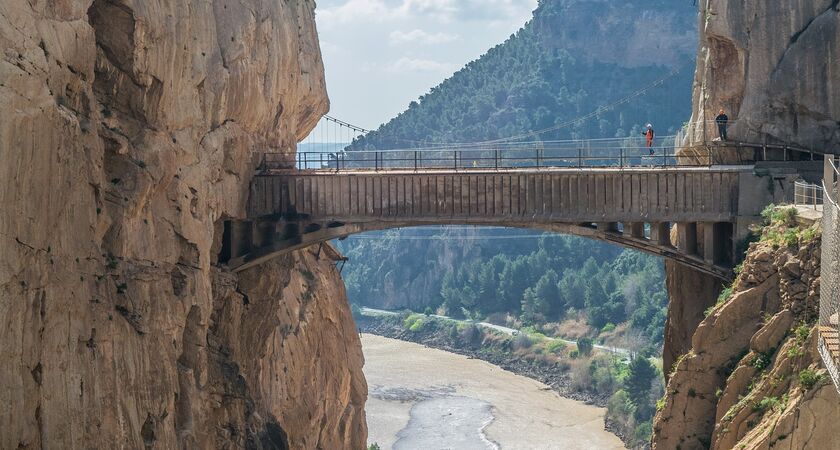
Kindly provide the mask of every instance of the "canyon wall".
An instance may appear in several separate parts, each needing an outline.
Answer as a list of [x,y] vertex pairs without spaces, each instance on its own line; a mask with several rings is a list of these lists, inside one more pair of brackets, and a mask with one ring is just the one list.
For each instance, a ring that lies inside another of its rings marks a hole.
[[290,154],[328,108],[312,0],[244,1],[146,0],[10,0],[0,3],[0,106],[0,337],[0,405],[0,448],[362,448],[366,438],[361,350],[340,279],[330,261],[304,250],[236,276],[215,267],[224,219],[243,216],[256,152],[270,151]]
[[709,311],[692,336],[690,350],[677,360],[671,373],[664,400],[654,422],[653,449],[769,449],[831,449],[840,446],[834,439],[834,423],[840,415],[840,399],[823,366],[817,348],[817,330],[815,323],[819,309],[820,263],[820,241],[818,233],[798,231],[796,241],[781,242],[774,233],[767,233],[760,243],[752,244],[742,270],[728,298]]
[[[695,145],[717,137],[716,125],[712,122],[722,108],[734,122],[729,129],[729,139],[751,142],[780,142],[840,154],[840,98],[833,93],[840,84],[840,10],[835,0],[787,0],[771,3],[759,1],[731,2],[720,0],[700,0],[698,17],[700,37],[693,94],[691,123],[695,125],[688,134],[683,155],[696,154]],[[702,318],[702,311],[713,303],[722,286],[709,277],[695,273],[666,261],[671,303],[666,331],[665,368],[690,348],[690,337]],[[713,160],[726,163],[753,156],[751,150],[717,148]],[[787,196],[782,192],[774,192],[780,202]]]
[[[722,107],[735,122],[729,134],[730,138],[759,142],[782,142],[840,155],[840,97],[835,94],[840,84],[840,9],[836,0],[782,0],[775,2],[752,0],[733,2],[722,0],[701,0],[699,20],[700,40],[694,89],[692,122],[713,121]],[[717,137],[714,125],[707,127],[707,137]]]

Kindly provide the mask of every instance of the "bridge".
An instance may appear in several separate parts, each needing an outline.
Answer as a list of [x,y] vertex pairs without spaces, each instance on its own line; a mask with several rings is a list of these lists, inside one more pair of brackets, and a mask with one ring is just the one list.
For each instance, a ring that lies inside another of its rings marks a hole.
[[[248,211],[249,220],[226,222],[220,261],[234,271],[246,270],[285,253],[330,240],[364,232],[394,228],[451,224],[527,228],[577,235],[602,240],[660,256],[724,280],[731,279],[737,241],[747,235],[749,226],[757,222],[764,206],[775,201],[768,186],[778,181],[783,190],[796,179],[796,174],[757,170],[771,154],[778,160],[814,158],[810,150],[768,144],[726,143],[739,148],[747,148],[750,156],[737,165],[715,165],[714,157],[686,158],[677,155],[676,137],[665,137],[649,147],[633,139],[539,142],[444,146],[383,151],[323,152],[299,152],[291,162],[286,155],[266,154],[252,183]],[[672,244],[671,229],[679,230],[678,247]],[[714,155],[715,144],[707,145],[707,155]]]

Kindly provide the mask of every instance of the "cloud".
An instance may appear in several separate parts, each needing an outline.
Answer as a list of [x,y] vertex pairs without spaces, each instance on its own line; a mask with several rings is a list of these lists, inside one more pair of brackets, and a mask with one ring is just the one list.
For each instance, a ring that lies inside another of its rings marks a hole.
[[441,44],[456,41],[459,37],[458,35],[441,32],[431,34],[419,29],[415,29],[407,32],[400,30],[395,30],[391,32],[389,37],[391,45],[396,45],[408,43],[433,45],[434,44]]
[[393,73],[431,72],[440,72],[444,73],[448,72],[452,72],[458,68],[459,65],[424,59],[418,59],[406,57],[403,57],[386,66],[386,70]]
[[496,21],[504,17],[518,17],[524,9],[529,12],[536,6],[536,0],[388,0],[347,0],[340,4],[316,9],[319,25],[326,27],[363,22],[381,23],[390,21],[406,19],[414,21],[423,18],[429,18],[441,23],[450,23],[454,21]]

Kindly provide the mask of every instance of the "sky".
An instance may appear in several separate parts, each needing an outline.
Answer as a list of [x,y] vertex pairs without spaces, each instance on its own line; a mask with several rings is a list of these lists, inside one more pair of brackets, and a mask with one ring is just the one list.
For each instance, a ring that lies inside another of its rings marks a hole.
[[538,0],[317,0],[316,19],[326,73],[327,89],[332,103],[329,115],[367,129],[374,129],[406,109],[409,103],[425,93],[459,69],[511,35],[529,20]]

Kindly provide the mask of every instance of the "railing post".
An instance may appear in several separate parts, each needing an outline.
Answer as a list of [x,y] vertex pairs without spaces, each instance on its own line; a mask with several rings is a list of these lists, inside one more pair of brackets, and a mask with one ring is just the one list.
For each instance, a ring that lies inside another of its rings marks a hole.
[[538,169],[540,166],[541,168],[540,154],[540,150],[538,149],[536,149],[536,161]]
[[495,169],[498,170],[499,168],[499,157],[500,157],[498,148],[497,150],[496,148],[494,151],[494,157]]
[[379,169],[379,152],[376,152],[374,153],[375,157],[375,171],[378,171]]
[[578,151],[578,166],[579,168],[582,167],[582,150],[579,146]]
[[416,172],[418,169],[418,153],[415,149],[414,154],[414,171]]
[[624,149],[623,147],[619,149],[620,151],[620,168],[624,168]]
[[454,170],[457,171],[458,169],[458,150],[454,150],[453,152],[454,156]]

